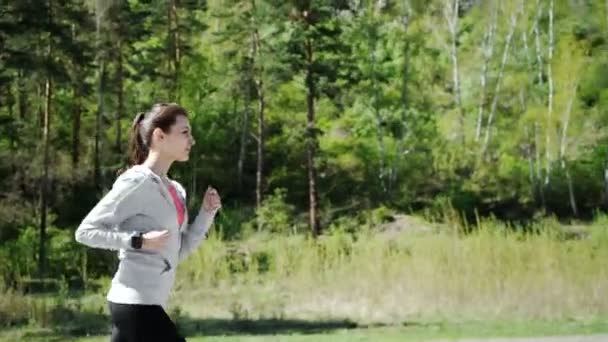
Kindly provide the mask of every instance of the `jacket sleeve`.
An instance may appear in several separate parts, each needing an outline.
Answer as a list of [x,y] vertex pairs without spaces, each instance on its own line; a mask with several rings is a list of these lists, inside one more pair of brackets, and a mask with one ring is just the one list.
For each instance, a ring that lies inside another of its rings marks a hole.
[[[209,230],[213,223],[217,210],[212,212],[208,212],[201,207],[196,217],[192,223],[187,226],[181,234],[181,240],[179,252],[179,261],[182,261],[198,247],[202,240],[206,238],[208,230]],[[177,187],[180,191],[185,199],[185,191],[181,185],[177,182]]]
[[117,179],[112,188],[96,205],[87,215],[77,229],[75,233],[75,237],[76,241],[87,246],[97,248],[114,250],[131,248],[130,243],[131,236],[137,232],[129,231],[120,228],[120,224],[129,217],[134,215],[140,211],[140,206],[143,200],[141,192],[146,177],[138,174],[123,174]]

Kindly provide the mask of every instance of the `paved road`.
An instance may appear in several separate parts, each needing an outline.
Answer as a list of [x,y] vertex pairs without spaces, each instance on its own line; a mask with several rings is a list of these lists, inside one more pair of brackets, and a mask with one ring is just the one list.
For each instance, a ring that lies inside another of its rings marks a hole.
[[571,336],[547,337],[541,337],[519,338],[477,338],[473,339],[469,338],[455,339],[446,340],[444,339],[435,341],[438,342],[608,342],[608,335],[600,335]]

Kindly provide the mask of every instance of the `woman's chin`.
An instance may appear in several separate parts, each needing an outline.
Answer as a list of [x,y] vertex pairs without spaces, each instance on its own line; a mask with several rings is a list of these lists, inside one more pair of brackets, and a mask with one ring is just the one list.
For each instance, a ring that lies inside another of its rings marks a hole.
[[182,156],[181,158],[176,159],[176,161],[181,162],[185,162],[189,160],[189,155],[184,155],[186,156]]

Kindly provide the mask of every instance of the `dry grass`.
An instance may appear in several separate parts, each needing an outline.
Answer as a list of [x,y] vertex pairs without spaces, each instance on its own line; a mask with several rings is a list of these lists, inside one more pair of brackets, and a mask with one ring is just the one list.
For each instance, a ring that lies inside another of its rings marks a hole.
[[606,316],[608,311],[608,234],[603,220],[588,228],[590,234],[587,238],[569,240],[551,223],[544,225],[534,234],[517,233],[493,222],[486,223],[476,232],[466,235],[451,232],[422,234],[403,234],[389,237],[365,233],[355,238],[344,234],[329,236],[317,241],[301,237],[257,237],[235,244],[229,244],[212,239],[179,269],[178,293],[173,303],[195,316],[257,318],[348,319],[365,323],[392,323],[423,319],[473,320],[478,319],[573,319]]
[[[179,268],[175,294],[170,306],[197,318],[230,319],[280,319],[321,321],[346,320],[364,324],[377,323],[390,324],[417,321],[510,321],[523,320],[558,321],[571,320],[582,321],[608,317],[608,237],[607,220],[599,220],[579,234],[577,239],[566,239],[562,227],[551,221],[539,226],[536,233],[520,233],[494,222],[483,223],[475,232],[464,235],[453,230],[404,232],[397,234],[364,233],[354,236],[343,233],[325,236],[317,241],[301,236],[255,235],[248,240],[229,243],[212,238]],[[32,324],[38,326],[54,326],[53,316],[93,330],[104,330],[105,292],[76,299],[65,293],[44,300],[5,291],[0,298],[0,324],[5,325]]]

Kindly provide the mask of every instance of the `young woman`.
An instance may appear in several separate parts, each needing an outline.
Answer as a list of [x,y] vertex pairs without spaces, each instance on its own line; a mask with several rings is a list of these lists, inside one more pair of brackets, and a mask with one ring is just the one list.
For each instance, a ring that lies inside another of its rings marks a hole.
[[176,266],[198,246],[212,224],[217,211],[221,206],[220,198],[216,190],[210,187],[206,190],[200,211],[192,223],[188,224],[185,189],[178,183],[166,175],[174,161],[187,161],[191,147],[195,142],[192,136],[186,110],[175,104],[156,104],[149,112],[138,114],[133,123],[130,142],[131,166],[117,178],[112,188],[89,213],[74,233],[77,241],[88,246],[119,251],[119,264],[107,296],[112,322],[112,342],[163,342],[186,341],[178,333],[175,325],[164,311],[175,277]]

